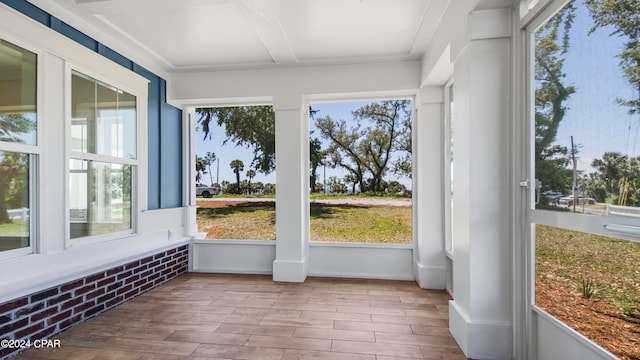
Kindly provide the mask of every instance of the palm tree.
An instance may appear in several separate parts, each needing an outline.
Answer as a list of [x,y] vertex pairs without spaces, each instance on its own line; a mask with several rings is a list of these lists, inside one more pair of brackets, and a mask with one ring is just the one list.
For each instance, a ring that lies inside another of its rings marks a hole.
[[255,177],[256,175],[256,174],[255,170],[251,169],[249,169],[246,173],[247,178],[248,176],[248,190],[250,195],[252,192],[251,183],[251,179]]
[[231,161],[230,166],[235,174],[236,174],[236,183],[237,185],[236,190],[239,194],[241,188],[240,185],[240,174],[244,169],[244,165],[242,161],[238,159]]
[[[207,166],[208,171],[210,176],[211,184],[213,185],[214,183],[211,169],[211,165],[217,160],[215,153],[209,152],[207,152],[205,158],[204,156],[204,160]],[[220,179],[216,179],[217,182]]]
[[206,161],[202,158],[198,156],[196,156],[195,166],[196,174],[196,183],[199,183],[201,180],[203,175],[207,173],[206,170],[207,166]]

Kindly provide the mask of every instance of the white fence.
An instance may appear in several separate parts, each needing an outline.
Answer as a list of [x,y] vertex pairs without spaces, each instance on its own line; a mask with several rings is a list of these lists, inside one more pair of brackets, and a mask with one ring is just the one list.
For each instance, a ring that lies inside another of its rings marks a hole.
[[30,211],[29,208],[21,208],[19,209],[13,209],[7,210],[8,215],[11,220],[16,221],[25,221],[29,220],[30,215]]
[[606,213],[607,216],[618,216],[625,217],[640,218],[640,207],[636,207],[620,206],[607,204]]

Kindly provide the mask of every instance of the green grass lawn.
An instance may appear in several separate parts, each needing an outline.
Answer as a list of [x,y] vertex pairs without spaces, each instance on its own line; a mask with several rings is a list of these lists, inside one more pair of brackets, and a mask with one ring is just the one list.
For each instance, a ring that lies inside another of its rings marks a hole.
[[411,207],[359,207],[346,205],[342,206],[315,204],[311,204],[310,229],[310,241],[329,241],[352,242],[406,244],[412,244]]
[[541,225],[536,225],[536,305],[621,358],[626,359],[640,359],[640,302],[640,242],[624,240]]
[[0,236],[7,236],[24,237],[29,236],[29,223],[25,221],[26,222],[15,222],[4,224],[0,224]]
[[594,290],[593,296],[602,299],[606,299],[623,310],[630,310],[635,304],[639,317],[640,313],[640,242],[618,239],[546,226],[536,225],[536,273],[538,279],[552,279],[563,284],[570,291],[582,291],[583,281],[589,281],[593,284]]
[[[411,216],[411,207],[366,207],[346,205],[335,205],[311,204],[310,213],[310,237],[312,241],[328,241],[408,244],[412,243]],[[197,221],[199,230],[207,233],[207,238],[225,239],[275,240],[275,203],[249,203],[237,206],[222,208],[197,208]]]

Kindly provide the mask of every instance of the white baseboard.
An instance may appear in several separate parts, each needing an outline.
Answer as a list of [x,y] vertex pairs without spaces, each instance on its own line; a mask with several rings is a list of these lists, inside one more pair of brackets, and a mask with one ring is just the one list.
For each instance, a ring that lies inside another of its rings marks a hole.
[[293,260],[275,260],[273,263],[273,280],[279,282],[305,282],[308,272],[308,260],[295,261]]
[[449,301],[449,323],[450,331],[467,358],[480,359],[489,359],[496,360],[512,358],[512,328],[511,324],[506,323],[479,321],[471,321],[465,312],[454,301]]
[[420,288],[427,289],[440,290],[444,290],[446,287],[446,268],[438,266],[425,266],[418,262],[414,262],[414,268],[415,278]]

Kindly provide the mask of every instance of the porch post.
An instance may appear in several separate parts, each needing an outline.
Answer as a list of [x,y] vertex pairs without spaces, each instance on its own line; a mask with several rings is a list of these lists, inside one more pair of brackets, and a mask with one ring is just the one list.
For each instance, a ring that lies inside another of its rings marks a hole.
[[418,284],[421,288],[436,289],[444,289],[446,277],[443,225],[444,221],[443,186],[443,129],[444,89],[439,86],[428,86],[422,88],[419,95],[420,105],[413,125],[415,136],[414,175],[417,183],[415,187],[414,200],[414,214],[416,214],[414,222],[415,235],[414,272]]
[[309,145],[308,136],[308,119],[302,105],[302,97],[294,95],[274,96],[276,139],[276,258],[273,264],[273,280],[287,282],[304,282],[308,274],[309,262],[309,217],[308,194],[309,181],[308,170]]
[[510,120],[510,57],[511,9],[473,11],[469,18],[469,40],[455,57],[454,69],[455,127],[454,195],[452,224],[455,230],[453,252],[454,298],[449,307],[450,330],[467,357],[483,359],[510,359],[512,355],[512,300],[510,227],[511,215],[509,199],[510,179],[509,128]]

